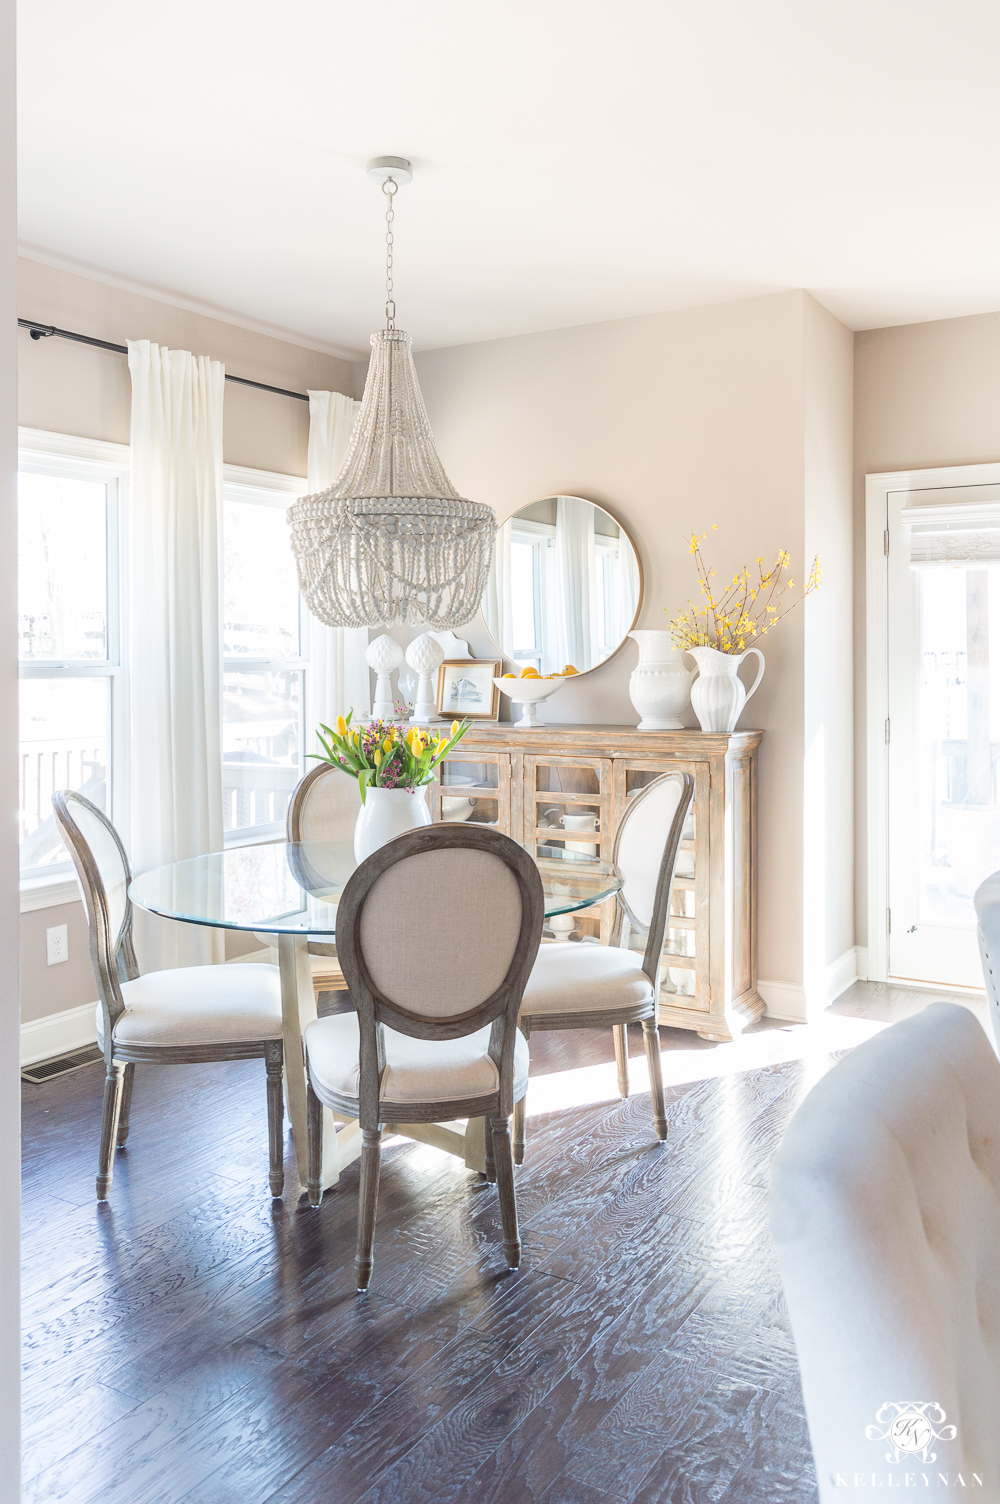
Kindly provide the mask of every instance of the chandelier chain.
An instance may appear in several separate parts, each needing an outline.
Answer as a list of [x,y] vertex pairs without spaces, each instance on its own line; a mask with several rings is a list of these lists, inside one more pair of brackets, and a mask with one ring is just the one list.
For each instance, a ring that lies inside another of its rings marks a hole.
[[397,183],[391,177],[386,179],[382,186],[386,199],[386,302],[385,309],[387,330],[395,330],[395,303],[393,294],[394,196],[397,190]]

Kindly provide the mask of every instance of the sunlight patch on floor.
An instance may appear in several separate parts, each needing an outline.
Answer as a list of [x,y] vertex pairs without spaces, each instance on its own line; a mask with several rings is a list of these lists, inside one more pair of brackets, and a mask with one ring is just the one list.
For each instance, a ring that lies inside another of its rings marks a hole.
[[[889,1025],[869,1019],[827,1013],[811,1024],[796,1024],[750,1033],[733,1042],[708,1048],[672,1048],[661,1052],[664,1085],[670,1087],[734,1074],[795,1060],[805,1060],[809,1068],[804,1088],[813,1085],[834,1063],[834,1053],[855,1047]],[[531,1077],[525,1109],[529,1116],[619,1099],[616,1065],[609,1063]],[[630,1084],[633,1094],[650,1090],[645,1056],[630,1056]]]

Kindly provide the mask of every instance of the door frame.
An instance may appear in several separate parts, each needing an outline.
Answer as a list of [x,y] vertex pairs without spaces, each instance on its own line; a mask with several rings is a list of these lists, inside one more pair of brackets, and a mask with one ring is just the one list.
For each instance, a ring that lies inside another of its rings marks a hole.
[[866,838],[867,860],[867,979],[885,982],[888,977],[888,759],[886,732],[889,711],[888,688],[888,605],[887,518],[888,494],[898,491],[923,491],[950,487],[1000,484],[1000,461],[867,474],[865,479],[866,723]]

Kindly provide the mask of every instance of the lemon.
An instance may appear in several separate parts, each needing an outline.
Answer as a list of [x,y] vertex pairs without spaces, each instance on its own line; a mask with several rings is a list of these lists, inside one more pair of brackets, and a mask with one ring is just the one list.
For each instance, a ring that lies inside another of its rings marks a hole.
[[562,676],[576,675],[579,672],[573,665],[569,664],[562,669]]

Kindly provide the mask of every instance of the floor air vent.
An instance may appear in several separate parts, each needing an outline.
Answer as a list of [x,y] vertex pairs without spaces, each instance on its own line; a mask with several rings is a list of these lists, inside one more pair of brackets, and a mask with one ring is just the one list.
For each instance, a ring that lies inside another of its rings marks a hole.
[[81,1069],[87,1066],[103,1061],[103,1055],[96,1045],[90,1045],[54,1058],[34,1063],[21,1068],[21,1079],[34,1084],[41,1084]]

